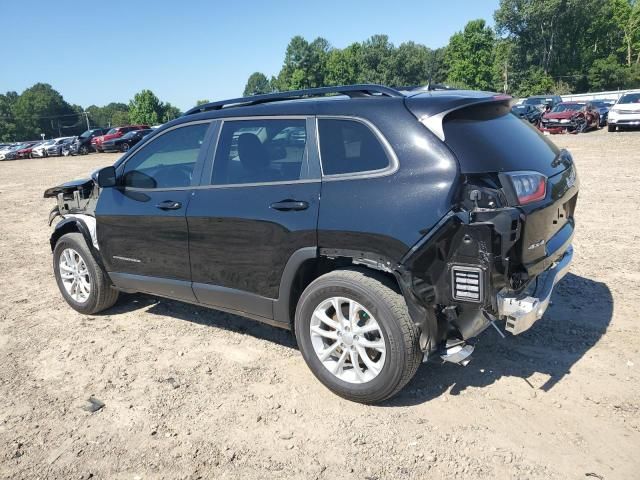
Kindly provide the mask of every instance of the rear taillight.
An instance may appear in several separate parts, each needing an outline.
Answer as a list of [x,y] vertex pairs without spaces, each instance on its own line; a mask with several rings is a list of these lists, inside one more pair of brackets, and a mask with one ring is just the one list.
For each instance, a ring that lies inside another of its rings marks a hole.
[[546,195],[546,186],[547,180],[546,176],[536,172],[524,171],[526,172],[512,172],[506,174],[510,180],[515,194],[520,205],[524,205],[544,199]]

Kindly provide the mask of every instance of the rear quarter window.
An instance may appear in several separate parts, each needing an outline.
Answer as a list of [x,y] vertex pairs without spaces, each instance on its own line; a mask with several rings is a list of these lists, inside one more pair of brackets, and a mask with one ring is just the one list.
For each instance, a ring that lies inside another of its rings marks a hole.
[[379,139],[369,127],[363,123],[355,120],[341,119],[318,119],[318,125],[321,160],[324,175],[330,175],[351,174],[378,171],[390,167],[390,160]]

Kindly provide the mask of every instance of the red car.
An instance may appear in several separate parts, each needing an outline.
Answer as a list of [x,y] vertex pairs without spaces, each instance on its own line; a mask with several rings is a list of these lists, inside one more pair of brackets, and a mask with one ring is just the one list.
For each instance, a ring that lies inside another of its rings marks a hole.
[[119,138],[123,136],[124,134],[134,130],[149,129],[150,127],[146,125],[132,125],[128,126],[124,126],[112,128],[104,135],[95,137],[90,141],[95,150],[99,152],[103,152],[102,144],[104,141]]
[[544,132],[548,132],[553,134],[560,133],[580,133],[592,129],[598,129],[600,125],[600,115],[597,109],[589,102],[563,102],[558,104],[543,114],[539,125],[539,129]]
[[21,159],[26,158],[30,158],[33,148],[41,142],[30,142],[26,144],[22,148],[16,151],[16,158]]

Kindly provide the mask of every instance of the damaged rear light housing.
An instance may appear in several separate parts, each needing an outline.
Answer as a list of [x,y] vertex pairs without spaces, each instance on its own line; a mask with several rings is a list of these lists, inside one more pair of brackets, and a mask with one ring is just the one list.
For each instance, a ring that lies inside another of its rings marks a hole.
[[547,177],[541,173],[530,171],[508,172],[505,175],[509,180],[517,201],[519,205],[524,205],[544,199],[546,194]]

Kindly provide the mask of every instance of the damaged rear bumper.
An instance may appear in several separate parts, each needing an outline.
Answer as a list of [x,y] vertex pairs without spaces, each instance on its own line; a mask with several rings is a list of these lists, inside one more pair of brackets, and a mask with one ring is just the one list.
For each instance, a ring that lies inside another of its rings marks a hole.
[[515,335],[519,334],[527,330],[543,316],[549,304],[554,287],[567,273],[573,258],[573,248],[570,246],[556,263],[537,277],[534,290],[529,294],[525,293],[518,296],[511,296],[503,290],[497,294],[497,302],[498,316],[506,320],[505,330]]

